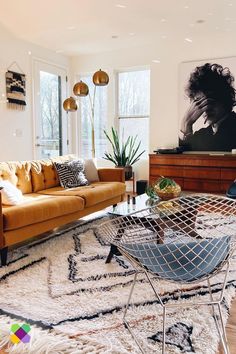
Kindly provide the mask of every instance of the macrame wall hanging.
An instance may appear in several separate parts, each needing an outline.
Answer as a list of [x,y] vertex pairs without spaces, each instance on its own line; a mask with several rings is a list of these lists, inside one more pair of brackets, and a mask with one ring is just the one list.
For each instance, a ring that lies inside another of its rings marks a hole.
[[26,105],[26,101],[25,99],[26,93],[25,86],[26,80],[26,76],[25,74],[9,70],[13,65],[16,65],[20,71],[22,71],[19,66],[16,62],[14,62],[8,67],[8,71],[6,73],[6,94],[7,104],[9,108],[16,109],[24,110]]

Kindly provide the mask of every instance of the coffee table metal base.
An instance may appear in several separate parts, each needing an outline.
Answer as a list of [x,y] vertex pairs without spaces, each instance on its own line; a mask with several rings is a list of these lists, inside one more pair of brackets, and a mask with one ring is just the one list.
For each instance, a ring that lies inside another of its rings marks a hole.
[[110,263],[114,255],[119,255],[117,256],[121,255],[121,254],[116,245],[111,244],[109,253],[105,262],[106,263]]

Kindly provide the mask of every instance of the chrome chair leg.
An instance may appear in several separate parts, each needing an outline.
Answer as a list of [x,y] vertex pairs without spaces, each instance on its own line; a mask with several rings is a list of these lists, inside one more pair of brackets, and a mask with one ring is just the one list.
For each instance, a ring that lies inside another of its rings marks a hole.
[[123,321],[125,321],[125,319],[127,312],[130,302],[133,292],[137,277],[138,273],[137,271],[134,276],[131,288],[128,299],[127,304],[126,304],[123,316]]
[[222,311],[220,303],[218,303],[218,308],[221,326],[222,332],[222,343],[224,351],[225,354],[230,354],[230,352],[227,339],[226,332],[223,320]]
[[126,319],[127,312],[130,304],[130,300],[131,300],[134,288],[137,278],[137,277],[140,272],[138,271],[137,270],[134,276],[131,288],[128,299],[127,304],[126,304],[123,316],[123,322],[125,327],[129,332],[133,338],[135,342],[139,348],[142,354],[146,354],[140,344],[132,330],[127,320]]
[[148,273],[146,271],[145,273],[151,287],[152,288],[155,295],[163,309],[163,314],[162,318],[163,322],[162,329],[163,327],[162,342],[162,354],[165,354],[165,347],[166,329],[166,307],[162,301],[160,296],[159,295],[156,290]]
[[163,310],[163,328],[162,343],[162,354],[165,354],[165,343],[166,331],[165,326],[166,328],[165,324],[166,326],[166,308],[164,305]]
[[[225,288],[228,274],[229,270],[229,262],[228,264],[225,273],[225,275],[221,293],[220,299],[217,303],[218,310],[219,314],[219,319],[218,321],[218,317],[215,311],[214,301],[210,282],[208,278],[207,280],[210,297],[211,300],[212,314],[215,321],[216,327],[222,343],[223,349],[225,354],[230,354],[225,327],[223,321],[223,319],[221,307],[221,301],[222,301]],[[219,320],[220,322],[221,326],[219,324]]]

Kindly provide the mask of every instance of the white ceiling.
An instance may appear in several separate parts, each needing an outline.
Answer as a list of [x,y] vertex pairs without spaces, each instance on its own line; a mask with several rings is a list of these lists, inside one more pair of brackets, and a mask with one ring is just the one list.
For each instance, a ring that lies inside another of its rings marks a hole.
[[[193,44],[196,39],[207,36],[211,38],[230,36],[236,32],[236,0],[83,0],[30,0],[12,1],[0,0],[1,7],[0,18],[0,23],[18,37],[25,40],[67,55],[76,55],[94,53],[145,45],[156,44],[165,41],[170,44],[174,41],[188,41]],[[201,19],[204,23],[197,23]]]

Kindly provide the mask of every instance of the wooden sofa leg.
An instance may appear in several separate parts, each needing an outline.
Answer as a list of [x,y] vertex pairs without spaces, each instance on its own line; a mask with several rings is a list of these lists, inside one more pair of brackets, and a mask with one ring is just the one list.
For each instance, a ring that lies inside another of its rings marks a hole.
[[7,261],[8,247],[5,247],[0,250],[1,261],[1,265],[3,266],[7,265]]

